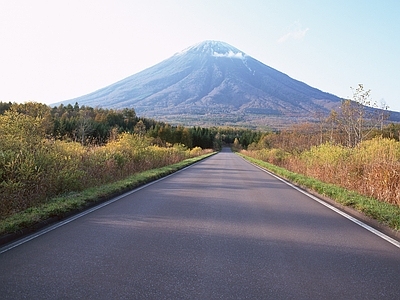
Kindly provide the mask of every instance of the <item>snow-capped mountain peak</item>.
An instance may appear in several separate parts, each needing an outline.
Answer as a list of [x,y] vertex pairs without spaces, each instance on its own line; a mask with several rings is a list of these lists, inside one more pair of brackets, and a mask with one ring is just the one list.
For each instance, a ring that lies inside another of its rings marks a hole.
[[207,40],[189,47],[178,53],[180,55],[189,53],[199,55],[208,55],[216,57],[238,58],[243,59],[246,55],[245,53],[230,45],[224,42],[209,40]]
[[322,92],[290,77],[262,63],[227,43],[209,40],[194,45],[151,67],[87,95],[65,101],[62,103],[77,103],[91,107],[120,108],[133,107],[138,115],[169,122],[173,121],[180,124],[184,121],[186,125],[199,124],[199,122],[230,122],[248,125],[248,122],[265,122],[266,118],[279,118],[286,124],[291,120],[297,121],[301,118],[312,118],[315,111],[328,113],[335,107],[340,105],[341,99],[333,95]]

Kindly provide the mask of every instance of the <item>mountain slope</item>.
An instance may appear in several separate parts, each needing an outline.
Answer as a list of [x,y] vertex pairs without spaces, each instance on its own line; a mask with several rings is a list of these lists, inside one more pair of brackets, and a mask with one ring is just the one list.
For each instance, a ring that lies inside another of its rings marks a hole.
[[139,116],[150,117],[175,123],[182,123],[189,125],[210,121],[220,123],[238,122],[265,123],[267,118],[277,118],[287,120],[294,120],[312,118],[318,112],[329,113],[332,108],[337,108],[340,104],[340,98],[328,93],[323,92],[304,83],[296,80],[260,62],[241,51],[223,42],[211,41],[205,41],[182,51],[154,66],[92,93],[77,98],[61,102],[64,104],[77,102],[81,105],[115,108],[133,107]]

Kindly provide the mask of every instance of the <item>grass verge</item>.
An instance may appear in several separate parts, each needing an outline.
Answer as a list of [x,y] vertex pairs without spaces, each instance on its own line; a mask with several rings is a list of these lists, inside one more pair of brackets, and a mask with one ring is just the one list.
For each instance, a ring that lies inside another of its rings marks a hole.
[[64,218],[78,212],[82,211],[87,208],[115,197],[135,188],[173,173],[190,165],[214,154],[215,152],[192,158],[167,166],[158,169],[154,169],[135,174],[123,180],[116,182],[85,190],[81,192],[71,193],[51,199],[46,203],[39,206],[30,208],[22,212],[18,213],[0,221],[0,237],[6,235],[19,233],[21,234],[35,230],[47,224]]
[[252,163],[264,168],[281,177],[301,187],[312,190],[323,196],[327,197],[344,206],[350,207],[379,222],[379,223],[389,227],[394,230],[399,231],[400,229],[400,207],[374,199],[374,198],[364,196],[357,193],[332,184],[325,183],[303,175],[291,172],[285,169],[266,162],[249,157],[239,153],[236,153]]

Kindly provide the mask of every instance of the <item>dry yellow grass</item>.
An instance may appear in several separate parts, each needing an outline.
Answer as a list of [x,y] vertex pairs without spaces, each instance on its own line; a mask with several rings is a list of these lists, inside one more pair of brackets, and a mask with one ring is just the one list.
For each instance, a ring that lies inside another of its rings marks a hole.
[[316,146],[299,154],[282,154],[282,151],[270,150],[265,149],[252,151],[246,151],[246,155],[266,161],[286,168],[291,171],[312,177],[328,183],[336,184],[343,187],[391,204],[400,205],[400,143],[392,139],[380,138],[375,138],[371,140],[364,141],[352,148],[327,143]]

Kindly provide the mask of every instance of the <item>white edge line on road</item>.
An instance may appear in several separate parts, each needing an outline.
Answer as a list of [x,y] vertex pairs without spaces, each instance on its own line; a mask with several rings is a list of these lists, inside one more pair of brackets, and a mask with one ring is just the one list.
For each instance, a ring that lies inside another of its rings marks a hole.
[[113,203],[123,198],[141,190],[151,185],[168,178],[193,166],[199,163],[204,160],[201,160],[190,165],[166,176],[150,182],[144,185],[118,196],[84,211],[48,227],[26,237],[20,239],[5,246],[0,249],[0,254],[1,254],[19,246],[34,239],[43,235],[49,232],[67,224],[75,220],[91,213],[95,211]]
[[267,170],[255,164],[248,161],[242,158],[247,162],[261,170],[266,173],[272,176],[286,184],[305,195],[321,204],[351,221],[355,223],[365,229],[376,235],[397,247],[400,248],[400,242],[392,238],[359,220],[353,217],[337,208],[333,206],[313,195],[303,190],[289,182]]

